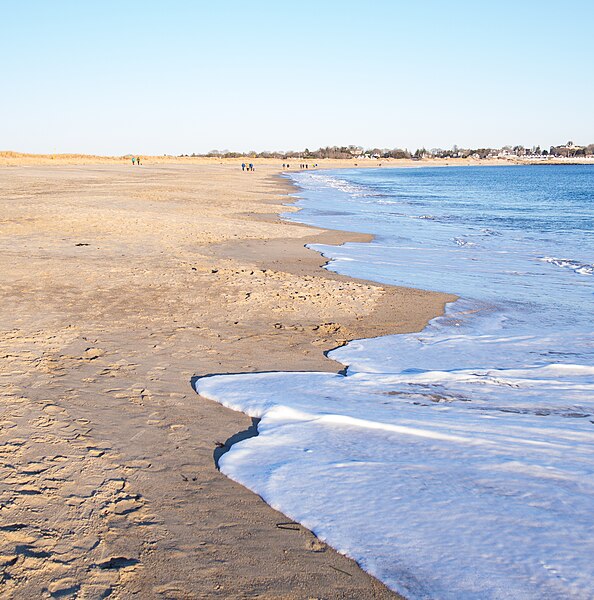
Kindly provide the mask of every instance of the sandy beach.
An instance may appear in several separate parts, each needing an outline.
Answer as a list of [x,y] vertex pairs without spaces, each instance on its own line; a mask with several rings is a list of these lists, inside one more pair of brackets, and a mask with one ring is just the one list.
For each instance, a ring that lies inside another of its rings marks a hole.
[[594,343],[594,122],[583,99],[591,97],[593,3],[495,4],[381,2],[228,3],[200,2],[4,2],[0,156],[0,600],[423,600],[594,599]]
[[191,378],[208,374],[284,370],[338,371],[342,366],[325,358],[324,352],[355,338],[421,330],[429,319],[441,313],[451,296],[354,280],[321,269],[323,258],[303,245],[369,239],[365,236],[314,229],[278,219],[294,188],[280,176],[278,161],[257,161],[255,173],[242,173],[237,161],[148,159],[141,168],[116,160],[3,157],[0,163],[2,326],[2,406],[0,426],[0,558],[3,598],[27,598],[53,596],[89,598],[389,598],[397,596],[345,558],[265,504],[259,497],[218,472],[214,460],[230,443],[253,430],[250,418],[195,395]]

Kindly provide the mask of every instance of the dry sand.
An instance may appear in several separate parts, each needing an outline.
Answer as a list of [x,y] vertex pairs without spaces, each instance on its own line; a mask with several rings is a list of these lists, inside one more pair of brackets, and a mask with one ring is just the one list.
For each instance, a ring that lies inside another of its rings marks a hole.
[[217,471],[212,458],[218,446],[251,426],[250,419],[197,396],[189,385],[193,375],[264,370],[338,370],[342,366],[325,359],[323,351],[355,338],[421,329],[452,297],[350,279],[321,270],[322,259],[303,245],[311,241],[337,243],[366,236],[334,233],[283,222],[276,217],[291,187],[275,175],[279,168],[259,161],[256,173],[242,173],[235,162],[221,165],[214,161],[144,165],[140,168],[108,161],[85,165],[31,159],[0,168],[1,401],[0,406],[0,593],[3,598],[77,597],[86,598],[391,598],[397,596],[300,526],[284,527],[287,518]]

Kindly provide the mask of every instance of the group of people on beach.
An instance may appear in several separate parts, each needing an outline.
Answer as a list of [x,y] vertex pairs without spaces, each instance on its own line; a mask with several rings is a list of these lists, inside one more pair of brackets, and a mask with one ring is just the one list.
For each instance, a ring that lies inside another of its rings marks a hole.
[[[310,165],[305,163],[303,163],[299,165],[300,170],[301,169],[309,169]],[[283,163],[282,166],[283,169],[288,169],[290,168],[290,164],[286,163]],[[314,168],[318,166],[317,162],[316,164],[311,165],[312,168]]]
[[[253,163],[246,164],[245,162],[241,164],[242,171],[255,171]],[[314,168],[318,166],[317,163],[310,165],[307,163],[303,163],[299,165],[299,169],[305,169]],[[283,169],[289,169],[291,164],[287,163],[283,163],[282,166]],[[137,159],[138,161],[141,159]]]
[[141,165],[141,161],[140,157],[132,157],[132,165],[134,166],[135,164],[139,166]]

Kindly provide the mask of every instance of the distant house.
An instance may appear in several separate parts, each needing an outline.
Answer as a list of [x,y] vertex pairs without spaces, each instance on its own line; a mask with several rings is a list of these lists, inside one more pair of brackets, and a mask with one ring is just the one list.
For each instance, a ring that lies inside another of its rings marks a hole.
[[500,158],[508,158],[516,155],[509,149],[503,148],[498,152],[497,157]]

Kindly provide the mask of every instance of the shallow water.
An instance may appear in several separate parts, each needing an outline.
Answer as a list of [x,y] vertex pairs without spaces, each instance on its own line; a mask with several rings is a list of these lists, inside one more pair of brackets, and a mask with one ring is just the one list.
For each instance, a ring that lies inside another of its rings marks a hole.
[[390,283],[455,293],[462,297],[421,333],[354,341],[330,355],[348,367],[346,376],[320,373],[279,373],[214,377],[197,381],[200,394],[261,419],[258,436],[235,445],[221,460],[221,471],[259,493],[269,504],[302,523],[393,588],[413,598],[590,598],[594,593],[594,332],[592,321],[594,301],[594,168],[589,166],[386,169],[299,173],[293,177],[303,189],[298,204],[303,210],[286,218],[324,227],[376,234],[371,244],[350,243],[340,247],[312,246],[332,260],[327,267],[345,274]]

